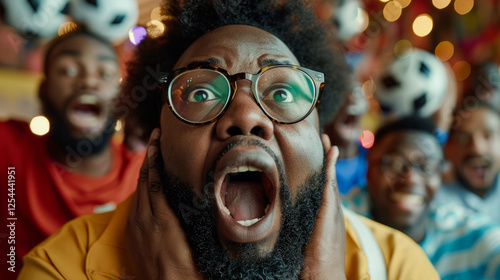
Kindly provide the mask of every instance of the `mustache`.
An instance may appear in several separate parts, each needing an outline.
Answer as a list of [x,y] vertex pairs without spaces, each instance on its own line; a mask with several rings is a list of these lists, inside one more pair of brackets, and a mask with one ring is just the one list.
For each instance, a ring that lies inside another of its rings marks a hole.
[[280,183],[285,182],[285,173],[282,161],[279,158],[262,140],[256,138],[248,139],[241,138],[237,138],[229,143],[222,149],[217,154],[214,161],[209,170],[207,174],[207,179],[206,177],[207,182],[213,182],[214,180],[215,171],[216,167],[224,155],[233,149],[239,147],[257,147],[261,148],[270,155],[277,166],[279,175]]
[[468,164],[469,163],[477,163],[487,165],[491,165],[493,162],[493,157],[489,155],[483,155],[471,154],[465,156],[463,162]]

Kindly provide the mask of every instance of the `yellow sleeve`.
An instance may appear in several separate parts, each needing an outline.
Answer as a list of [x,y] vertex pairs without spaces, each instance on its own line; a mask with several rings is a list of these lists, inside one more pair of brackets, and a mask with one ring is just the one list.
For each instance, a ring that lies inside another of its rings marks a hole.
[[[416,280],[426,279],[427,280],[440,279],[438,274],[433,266],[419,245],[406,235],[396,230],[362,217],[362,219],[374,235],[384,256],[389,280],[398,280],[402,279],[409,280],[415,279]],[[369,279],[367,268],[367,261],[362,251],[361,246],[352,228],[346,219],[346,275],[347,279]]]
[[101,234],[112,212],[103,214],[83,216],[75,219],[67,223],[57,232],[38,245],[33,249],[23,258],[24,264],[18,278],[20,280],[28,280],[35,279],[39,280],[52,279],[88,279],[87,271],[85,271],[85,266],[87,251],[93,243]]

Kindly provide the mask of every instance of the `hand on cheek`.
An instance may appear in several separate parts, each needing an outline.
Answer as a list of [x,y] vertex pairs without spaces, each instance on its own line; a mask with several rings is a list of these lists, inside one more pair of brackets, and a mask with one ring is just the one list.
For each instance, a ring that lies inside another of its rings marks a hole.
[[344,266],[345,250],[345,228],[343,215],[341,209],[336,178],[336,172],[335,165],[339,154],[338,147],[332,147],[328,136],[322,134],[322,140],[325,151],[327,164],[327,180],[325,184],[322,196],[322,203],[314,225],[314,230],[305,252],[305,262],[300,279],[318,280],[329,279],[345,279],[345,270]]
[[126,231],[126,237],[128,248],[137,265],[139,279],[204,279],[195,265],[187,239],[178,219],[170,207],[164,194],[158,164],[161,154],[159,148],[160,129],[154,129],[151,135],[147,150],[147,155],[141,168],[139,181],[129,216]]

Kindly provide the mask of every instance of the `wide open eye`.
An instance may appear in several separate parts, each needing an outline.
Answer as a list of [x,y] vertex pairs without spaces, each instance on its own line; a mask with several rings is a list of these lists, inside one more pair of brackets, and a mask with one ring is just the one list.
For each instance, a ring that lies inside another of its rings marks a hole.
[[294,94],[293,92],[288,85],[279,84],[277,85],[273,85],[271,89],[268,89],[268,93],[265,94],[267,99],[275,101],[281,103],[287,103],[294,102],[295,100]]
[[192,103],[208,101],[221,98],[218,96],[221,96],[220,95],[207,87],[197,86],[197,88],[195,88],[185,93],[186,99],[185,97],[186,102],[192,102]]

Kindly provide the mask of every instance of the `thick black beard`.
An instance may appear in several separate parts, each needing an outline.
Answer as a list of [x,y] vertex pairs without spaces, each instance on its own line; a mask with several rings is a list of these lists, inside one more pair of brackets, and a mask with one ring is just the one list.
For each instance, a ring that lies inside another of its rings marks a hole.
[[73,156],[88,157],[100,154],[109,146],[111,138],[115,132],[115,126],[117,119],[111,115],[109,116],[102,132],[98,135],[94,137],[78,138],[72,136],[64,117],[57,111],[50,101],[42,98],[42,102],[44,114],[49,120],[51,128],[48,136],[55,141],[60,147],[64,147],[65,151],[73,155]]
[[[231,248],[239,252],[237,258],[230,258],[227,251],[223,248],[218,237],[215,225],[215,212],[213,187],[213,172],[209,172],[207,183],[201,197],[196,196],[189,185],[183,182],[176,176],[163,171],[162,177],[163,189],[169,203],[179,219],[183,227],[190,245],[195,263],[207,279],[297,279],[304,264],[304,252],[313,230],[316,217],[320,207],[323,188],[326,178],[326,162],[323,163],[322,170],[310,175],[308,180],[299,188],[300,191],[294,200],[286,183],[284,170],[280,161],[271,150],[256,140],[250,144],[264,148],[274,159],[277,164],[280,176],[280,197],[282,204],[282,223],[278,239],[273,251],[264,257],[258,257],[257,244],[232,244]],[[218,156],[214,166],[224,153],[241,144],[242,141],[237,141],[228,145]],[[158,164],[163,168],[163,161]]]

